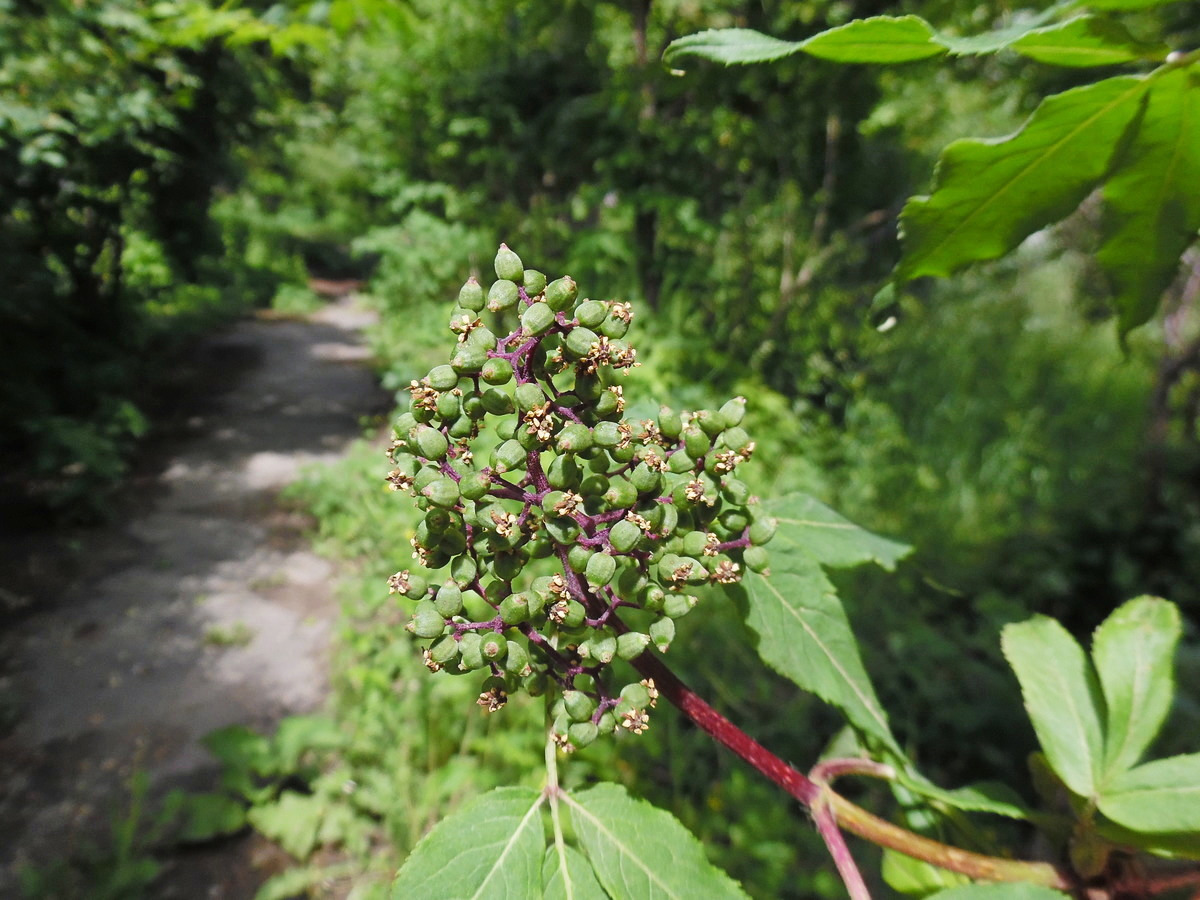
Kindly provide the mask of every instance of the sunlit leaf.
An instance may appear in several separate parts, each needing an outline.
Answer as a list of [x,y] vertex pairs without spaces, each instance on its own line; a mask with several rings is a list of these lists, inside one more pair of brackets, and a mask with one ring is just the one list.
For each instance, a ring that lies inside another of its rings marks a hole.
[[674,817],[644,801],[631,798],[622,787],[612,784],[601,784],[577,794],[566,796],[575,830],[591,864],[603,887],[612,897],[645,900],[664,898],[719,900],[723,898],[745,898],[744,892],[731,878],[708,862],[698,840]]
[[1081,16],[1055,25],[1032,30],[1008,45],[1011,50],[1036,61],[1059,66],[1078,67],[1113,65],[1151,57],[1164,58],[1168,49],[1161,45],[1146,45],[1136,40],[1123,25],[1110,20],[1087,16]]
[[1028,713],[1047,760],[1054,771],[1073,792],[1086,797],[1094,793],[1103,760],[1103,702],[1097,677],[1089,659],[1074,638],[1055,620],[1044,616],[1036,616],[1028,621],[1007,625],[1002,632],[1003,652],[1019,681]]
[[806,54],[829,60],[846,63],[899,63],[924,59],[946,53],[947,48],[935,39],[935,32],[929,24],[917,16],[907,15],[899,17],[880,16],[857,20],[822,32],[802,42],[801,47]]
[[926,900],[1064,900],[1068,895],[1050,888],[1026,883],[975,883],[951,888],[931,895]]
[[1174,655],[1182,627],[1177,606],[1159,598],[1143,597],[1124,603],[1101,624],[1094,635],[1092,653],[1104,695],[1107,711],[1105,746],[1105,778],[1111,777],[1134,765],[1157,734],[1170,709],[1174,691],[1173,679]]
[[683,57],[696,57],[728,65],[764,62],[780,59],[799,51],[802,45],[797,42],[790,42],[766,35],[752,29],[729,28],[708,30],[683,37],[672,42],[663,54],[664,65],[675,65]]
[[543,900],[608,900],[608,895],[604,891],[586,858],[569,844],[548,846],[543,866]]
[[896,276],[906,280],[925,275],[947,275],[972,262],[1001,257],[1034,231],[1067,215],[1098,185],[1125,134],[1140,112],[1148,83],[1143,77],[1122,75],[1046,98],[1018,133],[1001,140],[958,140],[946,147],[939,162],[933,195],[909,199],[901,216],[904,252]]
[[1157,832],[1200,832],[1200,753],[1157,760],[1124,772],[1113,779],[1098,799],[1098,806],[1104,815],[1121,825],[1136,831]]
[[545,844],[540,808],[544,798],[538,791],[521,787],[501,787],[482,795],[439,823],[416,847],[396,876],[392,889],[393,900],[440,900],[481,899],[512,900],[541,896],[541,876]]
[[873,562],[890,571],[894,568],[897,562],[911,552],[911,547],[876,535],[857,525],[807,494],[793,493],[769,501],[764,508],[779,521],[779,544],[772,547],[799,547],[808,555],[823,565],[834,567],[848,567]]
[[1181,253],[1195,240],[1200,221],[1200,71],[1180,69],[1164,74],[1154,82],[1141,123],[1119,160],[1117,169],[1104,186],[1105,207],[1104,240],[1096,257],[1113,284],[1120,328],[1124,332],[1146,321],[1154,313],[1163,292],[1177,275]]

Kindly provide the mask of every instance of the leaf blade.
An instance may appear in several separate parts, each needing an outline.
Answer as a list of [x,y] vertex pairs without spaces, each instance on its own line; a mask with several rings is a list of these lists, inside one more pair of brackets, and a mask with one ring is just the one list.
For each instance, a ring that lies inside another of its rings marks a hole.
[[900,63],[920,60],[947,53],[947,48],[937,40],[935,31],[927,22],[915,15],[895,16],[877,16],[857,20],[824,31],[805,40],[799,46],[805,53],[823,59],[845,63]]
[[434,900],[452,900],[456,898],[522,898],[541,895],[541,875],[545,842],[539,810],[544,798],[540,792],[525,787],[501,787],[483,794],[443,820],[419,842],[397,874],[390,895],[397,900],[418,897]]
[[778,520],[780,533],[786,541],[803,548],[804,552],[821,564],[837,568],[850,567],[872,561],[891,572],[899,560],[911,553],[912,547],[874,534],[852,522],[811,496],[793,492],[765,503],[765,509]]
[[670,43],[662,55],[663,63],[669,66],[675,64],[680,58],[695,57],[729,65],[750,64],[777,60],[798,52],[801,48],[801,43],[782,40],[751,29],[738,28],[708,30],[685,36]]
[[1096,258],[1112,282],[1122,334],[1150,318],[1179,269],[1179,258],[1196,237],[1200,224],[1200,142],[1194,138],[1200,127],[1200,76],[1181,69],[1158,78],[1149,94],[1145,116],[1104,189],[1105,208],[1104,237]]
[[1094,794],[1103,757],[1103,717],[1098,679],[1082,648],[1056,620],[1043,616],[1036,616],[1026,621],[1005,626],[1002,633],[1002,649],[1020,684],[1024,701],[1036,734],[1049,763],[1068,788],[1081,796],[1089,797]]
[[1098,799],[1098,806],[1104,815],[1118,824],[1136,831],[1163,833],[1200,831],[1200,753],[1157,760],[1127,771],[1118,776]]
[[573,847],[565,844],[547,847],[543,867],[543,900],[608,900],[608,895],[602,888],[591,866],[583,855]]
[[1060,93],[1044,100],[1018,132],[1002,140],[961,140],[951,143],[941,154],[932,195],[911,197],[901,214],[903,254],[895,275],[902,281],[925,275],[946,276],[971,263],[1001,257],[1034,231],[1069,214],[1100,181],[1125,134],[1138,113],[1148,84],[1143,76],[1119,76]]
[[1105,778],[1113,777],[1134,765],[1157,734],[1170,709],[1174,693],[1173,676],[1174,653],[1181,635],[1182,625],[1178,608],[1167,601],[1150,597],[1141,597],[1123,604],[1098,627],[1094,635],[1092,653],[1105,700],[1107,715],[1105,742]]
[[573,824],[593,868],[605,890],[613,897],[636,897],[640,900],[708,898],[745,900],[746,894],[731,878],[708,862],[698,840],[674,817],[644,801],[634,799],[619,785],[603,783],[574,795],[564,794],[563,798],[571,808]]
[[1042,63],[1067,67],[1085,67],[1121,64],[1147,58],[1164,59],[1168,49],[1162,45],[1149,45],[1139,42],[1121,25],[1110,20],[1084,15],[1053,25],[1032,30],[1009,44],[1008,48],[1021,55]]

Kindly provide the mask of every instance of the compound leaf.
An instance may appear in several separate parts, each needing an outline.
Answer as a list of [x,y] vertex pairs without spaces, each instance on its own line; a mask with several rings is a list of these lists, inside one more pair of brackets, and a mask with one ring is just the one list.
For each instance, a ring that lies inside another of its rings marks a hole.
[[667,47],[663,55],[663,64],[672,65],[681,57],[696,57],[728,65],[756,63],[776,60],[800,51],[802,44],[779,39],[751,29],[738,28],[708,30],[685,36],[674,41]]
[[397,874],[391,896],[396,900],[420,897],[424,900],[502,899],[520,900],[541,895],[545,840],[539,811],[544,798],[540,792],[525,787],[501,787],[481,795],[442,821],[420,841]]
[[897,63],[914,61],[944,54],[948,49],[937,40],[933,28],[921,18],[912,14],[898,17],[879,16],[858,20],[824,31],[803,41],[800,46],[805,53],[820,58],[843,63]]
[[946,147],[938,164],[933,195],[911,198],[900,215],[904,253],[895,273],[902,281],[925,275],[948,275],[971,262],[1001,257],[1032,232],[1069,214],[1103,178],[1124,135],[1139,115],[1148,81],[1140,76],[1120,76],[1067,91],[1044,100],[1017,134],[998,140],[958,140]]
[[1096,674],[1083,650],[1060,623],[1046,616],[1036,616],[1028,621],[1007,625],[1002,632],[1003,652],[1019,681],[1027,710],[1040,744],[1051,767],[1069,789],[1086,798],[1094,794],[1104,756],[1102,699]]
[[1158,732],[1169,711],[1173,697],[1173,671],[1174,655],[1182,627],[1178,610],[1173,604],[1157,598],[1141,597],[1123,604],[1098,627],[1093,639],[1092,655],[1098,673],[1106,704],[1105,767],[1106,778],[1117,775],[1134,765]]
[[674,817],[644,801],[631,798],[620,785],[600,784],[574,795],[563,795],[571,810],[575,830],[598,878],[610,896],[652,900],[663,898],[719,900],[726,898],[745,900],[746,895],[730,877],[709,863],[698,840]]
[[821,564],[838,568],[873,562],[889,571],[893,570],[897,562],[911,552],[911,547],[876,535],[862,528],[807,494],[792,493],[767,503],[766,508],[779,522],[780,545],[797,547]]
[[1195,240],[1200,223],[1200,123],[1200,72],[1181,69],[1164,74],[1154,82],[1142,120],[1103,191],[1106,205],[1105,238],[1096,257],[1112,281],[1121,332],[1126,332],[1147,320],[1154,312],[1162,294],[1178,273],[1181,253]]
[[1030,31],[1008,45],[1015,52],[1039,62],[1066,67],[1085,67],[1121,64],[1149,57],[1164,58],[1168,49],[1162,45],[1148,45],[1138,41],[1119,23],[1091,16],[1080,16],[1064,22]]

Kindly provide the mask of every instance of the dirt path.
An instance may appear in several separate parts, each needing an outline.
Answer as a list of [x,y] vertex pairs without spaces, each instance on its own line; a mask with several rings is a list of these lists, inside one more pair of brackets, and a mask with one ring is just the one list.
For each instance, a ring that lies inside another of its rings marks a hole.
[[[20,897],[15,878],[19,866],[62,858],[91,842],[103,844],[113,811],[128,801],[127,778],[136,767],[149,771],[156,792],[170,787],[212,784],[213,763],[197,741],[207,732],[236,722],[269,729],[281,716],[319,708],[327,693],[327,656],[335,613],[332,565],[306,547],[303,518],[279,506],[276,494],[306,463],[336,458],[361,431],[360,418],[386,411],[387,399],[367,371],[357,334],[365,315],[344,299],[307,321],[248,321],[203,345],[195,362],[202,390],[188,400],[177,430],[154,450],[155,464],[136,478],[120,500],[121,516],[106,529],[29,539],[0,558],[0,598],[27,609],[0,636],[0,745],[0,897]],[[243,875],[230,871],[223,881],[194,896],[239,897],[253,894]],[[190,896],[175,889],[161,896]]]

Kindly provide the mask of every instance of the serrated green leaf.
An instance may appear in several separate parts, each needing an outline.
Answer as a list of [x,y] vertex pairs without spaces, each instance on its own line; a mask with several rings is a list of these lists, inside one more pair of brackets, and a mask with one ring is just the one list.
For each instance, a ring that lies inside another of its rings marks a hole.
[[758,637],[757,650],[763,661],[803,689],[838,707],[856,728],[879,741],[900,757],[904,755],[889,728],[886,715],[863,666],[856,640],[835,590],[816,561],[797,548],[788,547],[785,535],[775,537],[789,552],[773,554],[771,579],[753,573],[745,579],[746,622]]
[[545,842],[539,810],[545,797],[539,792],[525,787],[500,787],[480,796],[441,822],[420,841],[396,876],[391,895],[395,900],[441,900],[460,900],[464,898],[496,900],[520,900],[541,895],[542,885],[541,875]]
[[635,897],[641,900],[664,898],[719,900],[723,898],[746,898],[745,894],[731,878],[708,862],[697,839],[674,817],[644,801],[631,798],[620,785],[601,784],[577,794],[563,796],[570,809],[575,830],[593,868],[605,890],[613,897]]
[[573,847],[564,844],[547,847],[543,867],[543,900],[608,900],[608,895],[604,891],[586,858]]
[[1028,813],[1022,800],[1012,789],[1002,783],[984,782],[951,790],[940,788],[919,775],[901,773],[898,780],[906,787],[915,793],[938,804],[964,811],[990,813],[1020,820],[1028,820]]
[[1200,223],[1200,122],[1200,73],[1182,69],[1168,72],[1154,81],[1141,122],[1103,189],[1106,208],[1103,242],[1096,258],[1111,279],[1122,334],[1146,321],[1154,313],[1163,292],[1177,275],[1181,254],[1195,239]]
[[707,30],[682,37],[669,44],[663,55],[663,63],[669,66],[676,64],[682,57],[696,57],[728,65],[756,63],[776,60],[798,52],[801,48],[801,43],[782,40],[751,29],[737,28]]
[[1098,627],[1093,638],[1092,654],[1106,702],[1105,779],[1110,778],[1134,765],[1160,730],[1172,704],[1174,657],[1182,626],[1178,609],[1167,601],[1150,597],[1141,597],[1123,604]]
[[1123,10],[1144,9],[1176,2],[1178,0],[1083,0],[1079,5],[1101,10]]
[[1009,48],[1021,55],[1042,63],[1068,67],[1083,67],[1113,65],[1149,58],[1164,59],[1168,49],[1162,45],[1147,45],[1135,39],[1124,26],[1113,21],[1092,16],[1080,16],[1058,24],[1032,30],[1010,44]]
[[1069,214],[1103,178],[1120,143],[1141,109],[1148,82],[1141,76],[1120,76],[1067,91],[1046,99],[1015,135],[1001,140],[961,140],[951,143],[940,156],[933,195],[910,198],[901,215],[903,254],[896,275],[904,281],[924,275],[948,275],[972,262],[996,258],[1008,252],[1032,232]]
[[1043,616],[1036,616],[1028,621],[1007,625],[1002,631],[1002,649],[1020,684],[1026,708],[1048,763],[1071,791],[1084,797],[1093,796],[1104,755],[1102,701],[1099,683],[1090,662],[1079,645],[1056,620]]
[[924,897],[941,890],[963,884],[969,881],[966,876],[940,868],[892,850],[886,849],[883,854],[881,874],[888,886],[899,893],[909,896]]
[[1064,900],[1068,895],[1050,888],[1026,883],[976,883],[947,889],[930,896],[929,900]]
[[822,32],[803,41],[800,46],[805,53],[820,58],[843,63],[898,63],[920,60],[947,53],[946,47],[937,41],[933,28],[921,18],[912,14],[898,17],[880,16],[857,20]]
[[320,797],[302,795],[293,791],[284,791],[274,803],[252,806],[247,813],[247,819],[253,827],[278,844],[288,853],[300,860],[307,858],[317,844],[317,832],[328,807],[328,800]]
[[1165,833],[1170,832],[1200,832],[1200,753],[1157,760],[1124,772],[1113,779],[1098,799],[1098,807],[1106,817],[1121,825],[1136,831]]
[[797,547],[821,564],[837,568],[850,567],[872,561],[890,572],[897,562],[911,552],[911,547],[876,535],[855,524],[807,494],[792,493],[765,503],[765,510],[779,520],[779,533],[771,550]]
[[979,34],[964,36],[953,36],[939,33],[937,40],[948,48],[950,53],[957,56],[991,54],[1007,47],[1020,38],[1041,25],[1040,17],[1031,21],[996,29]]

